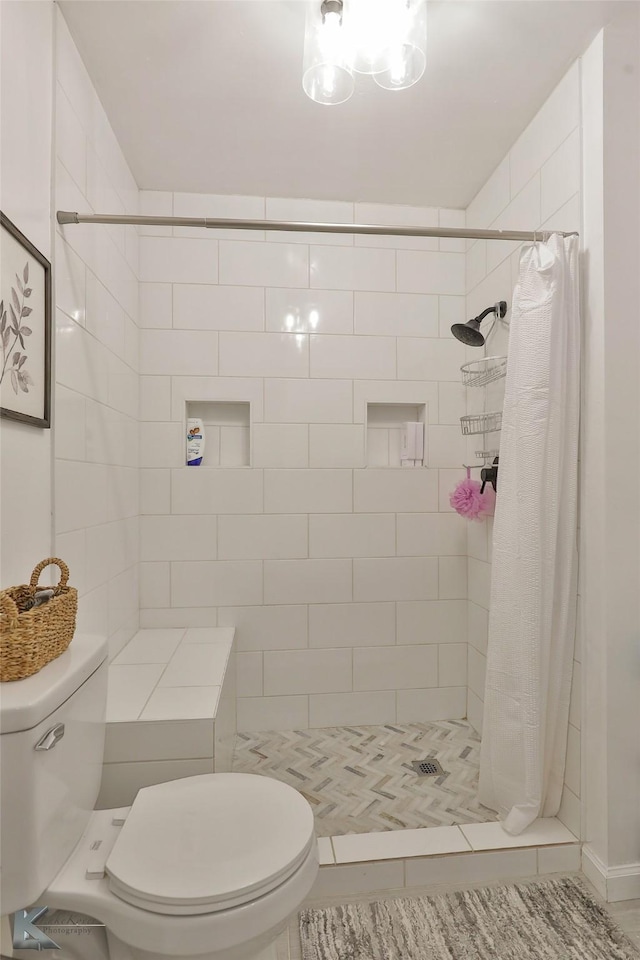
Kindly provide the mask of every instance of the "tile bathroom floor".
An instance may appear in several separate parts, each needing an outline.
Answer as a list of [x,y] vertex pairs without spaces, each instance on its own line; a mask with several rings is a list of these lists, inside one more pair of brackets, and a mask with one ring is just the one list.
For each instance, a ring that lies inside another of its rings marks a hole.
[[[321,837],[358,833],[493,821],[498,816],[477,801],[480,738],[465,720],[340,727],[283,732],[240,733],[237,737],[233,764],[234,771],[267,775],[291,784],[304,795],[314,810],[317,835]],[[445,774],[435,777],[419,777],[411,766],[412,761],[436,758],[440,762]]]

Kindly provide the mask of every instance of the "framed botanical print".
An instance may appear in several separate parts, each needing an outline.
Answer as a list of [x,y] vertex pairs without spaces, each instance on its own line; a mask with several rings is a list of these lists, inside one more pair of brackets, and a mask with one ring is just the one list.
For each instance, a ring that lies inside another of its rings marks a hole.
[[44,428],[50,427],[51,392],[51,264],[4,214],[0,212],[0,416]]

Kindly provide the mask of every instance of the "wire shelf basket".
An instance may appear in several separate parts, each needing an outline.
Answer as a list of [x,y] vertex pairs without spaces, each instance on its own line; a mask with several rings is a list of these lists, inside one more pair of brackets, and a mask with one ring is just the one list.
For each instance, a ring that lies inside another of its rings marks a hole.
[[466,436],[480,434],[486,434],[499,431],[501,429],[502,417],[502,411],[495,411],[480,414],[466,415],[460,418],[461,428],[462,434]]
[[461,365],[462,381],[465,386],[478,387],[482,387],[506,377],[507,361],[507,356],[493,356],[471,361]]
[[499,456],[499,451],[498,447],[493,449],[481,450],[476,450],[474,453],[476,458],[485,461],[491,461],[497,456]]

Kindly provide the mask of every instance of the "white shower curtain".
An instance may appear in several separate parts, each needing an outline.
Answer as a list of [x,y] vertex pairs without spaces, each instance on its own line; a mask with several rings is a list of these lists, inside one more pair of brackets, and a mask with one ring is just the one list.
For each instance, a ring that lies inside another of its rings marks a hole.
[[578,238],[553,234],[546,240],[523,249],[511,317],[492,560],[492,577],[479,795],[482,803],[497,811],[507,833],[518,835],[539,816],[554,816],[559,810],[564,774],[574,640],[577,581],[577,487],[579,411],[580,333],[578,278]]

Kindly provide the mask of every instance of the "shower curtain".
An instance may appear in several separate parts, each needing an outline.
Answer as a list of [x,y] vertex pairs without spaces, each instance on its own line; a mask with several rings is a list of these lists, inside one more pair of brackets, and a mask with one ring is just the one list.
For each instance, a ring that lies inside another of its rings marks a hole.
[[578,277],[578,238],[554,235],[523,250],[513,300],[503,415],[493,548],[488,652],[481,754],[479,800],[498,812],[506,832],[517,836],[539,816],[556,816],[560,804],[564,774],[574,641],[577,582],[577,488],[579,409],[580,333]]

